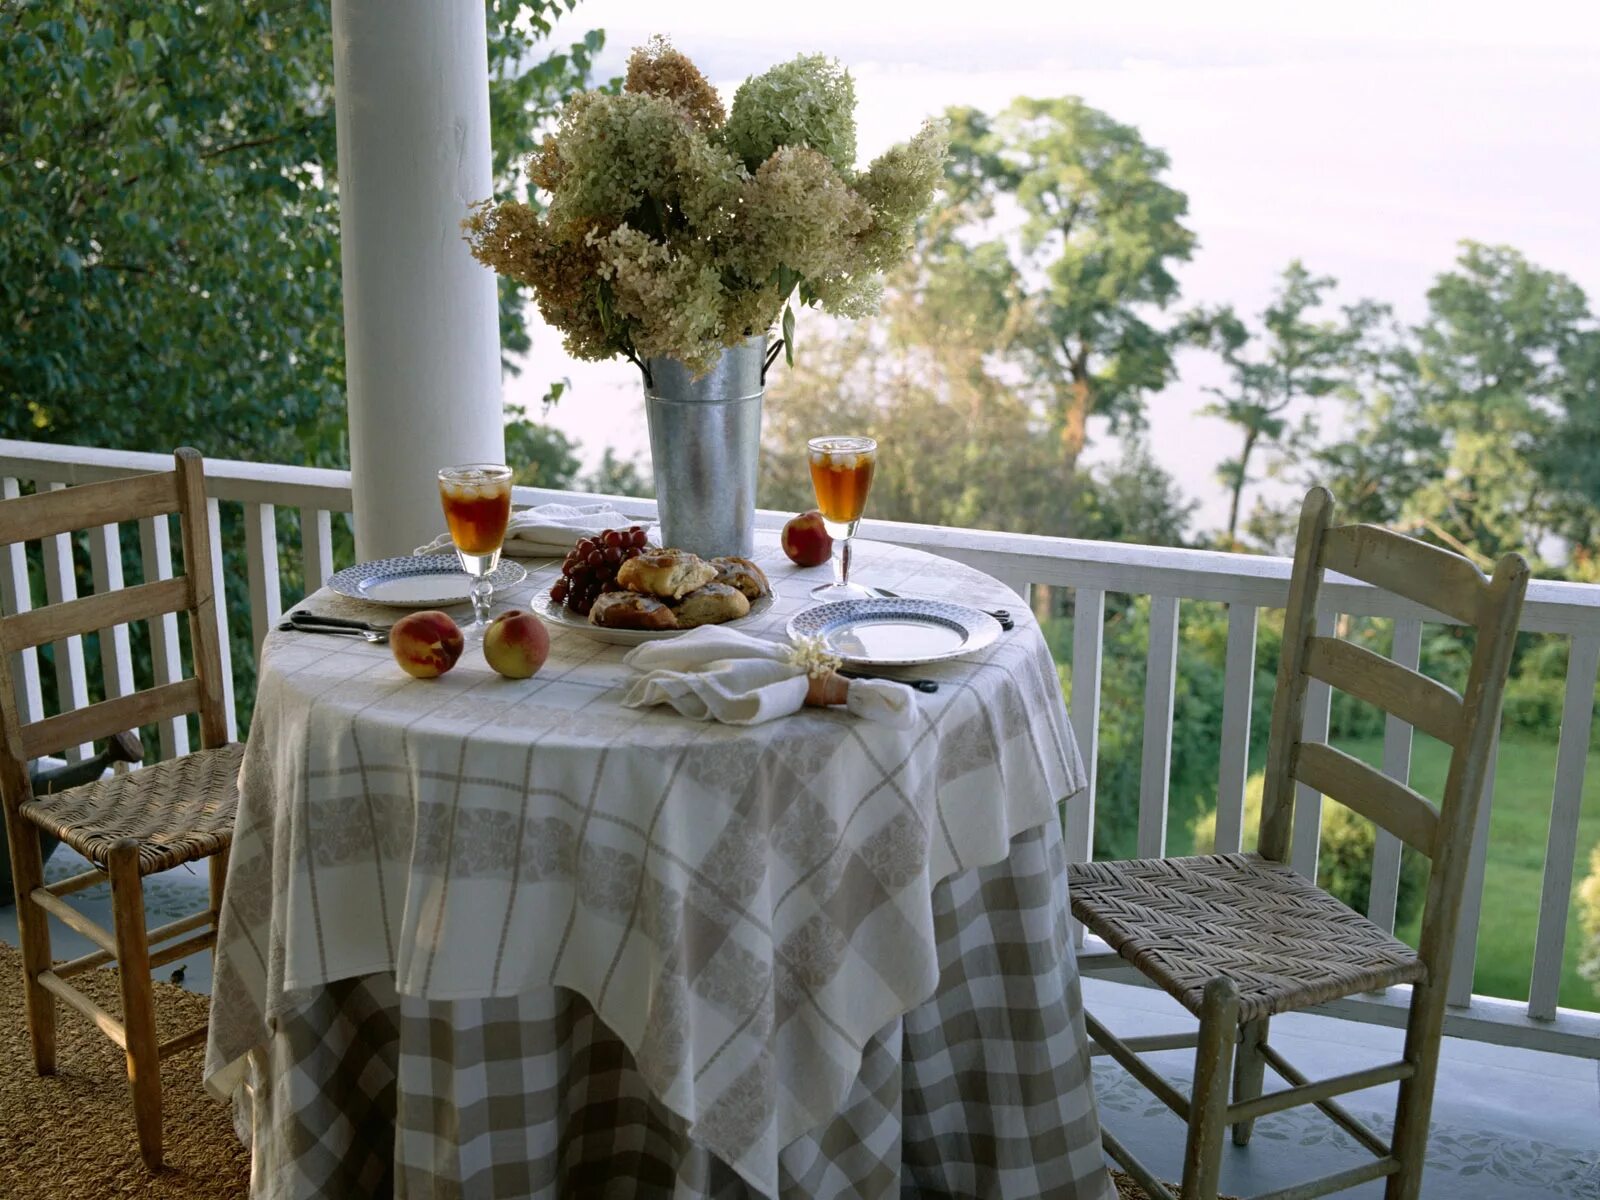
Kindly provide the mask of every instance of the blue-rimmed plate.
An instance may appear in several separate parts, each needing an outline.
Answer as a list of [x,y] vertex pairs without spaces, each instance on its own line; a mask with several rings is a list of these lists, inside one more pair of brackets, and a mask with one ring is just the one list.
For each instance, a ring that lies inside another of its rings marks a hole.
[[[336,593],[350,598],[397,607],[421,608],[460,603],[469,601],[472,578],[462,568],[456,554],[403,556],[361,563],[337,572],[326,583]],[[526,569],[515,561],[503,560],[488,578],[497,591],[513,586],[526,578]]]
[[989,646],[1002,634],[1001,625],[987,613],[961,605],[938,600],[908,598],[851,600],[825,604],[801,611],[789,621],[786,631],[791,640],[798,637],[821,638],[825,647],[849,664],[868,666],[904,666],[925,664],[958,658]]

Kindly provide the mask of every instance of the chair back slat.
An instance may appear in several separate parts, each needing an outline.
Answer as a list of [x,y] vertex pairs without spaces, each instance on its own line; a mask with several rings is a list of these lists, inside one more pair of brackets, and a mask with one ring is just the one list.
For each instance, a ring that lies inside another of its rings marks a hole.
[[[180,515],[185,574],[0,617],[0,794],[8,822],[31,796],[26,760],[127,730],[198,713],[203,745],[212,749],[228,743],[216,619],[215,583],[202,458],[196,450],[185,448],[176,452],[174,471],[67,488],[0,501],[0,544],[27,541],[138,520],[164,529],[168,513]],[[140,620],[158,621],[178,611],[189,614],[194,675],[26,723],[15,704],[11,660],[16,650]]]
[[1301,743],[1296,750],[1294,764],[1295,778],[1374,822],[1431,859],[1434,851],[1439,823],[1439,812],[1427,799],[1414,790],[1348,754],[1328,745],[1319,743]]
[[189,609],[194,603],[192,577],[186,576],[127,587],[0,618],[0,652],[7,653],[131,622]]
[[21,742],[25,758],[35,758],[52,753],[65,747],[106,737],[113,733],[200,711],[202,699],[201,686],[195,677],[189,678],[65,712],[21,728]]
[[1318,636],[1309,639],[1304,672],[1347,694],[1371,704],[1454,748],[1460,741],[1463,723],[1462,698],[1447,686],[1400,665],[1360,645],[1334,638]]
[[1363,524],[1331,528],[1321,542],[1320,566],[1371,584],[1470,625],[1478,625],[1489,581],[1473,563],[1458,555],[1379,526]]
[[181,505],[175,472],[164,472],[77,486],[20,497],[0,504],[0,545],[14,544],[124,521],[179,512]]

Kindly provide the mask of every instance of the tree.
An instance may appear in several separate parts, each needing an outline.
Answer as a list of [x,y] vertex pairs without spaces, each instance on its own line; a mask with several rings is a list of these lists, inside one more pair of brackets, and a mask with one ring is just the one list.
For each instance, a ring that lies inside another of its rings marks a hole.
[[640,466],[637,459],[621,459],[612,446],[606,446],[594,471],[582,476],[576,485],[582,490],[603,494],[636,497],[655,497],[654,483],[648,471]]
[[[1172,269],[1191,256],[1196,237],[1182,223],[1188,198],[1163,180],[1169,158],[1143,141],[1138,131],[1071,97],[1047,100],[1020,98],[995,118],[969,108],[950,110],[952,137],[948,181],[952,209],[931,224],[929,273],[970,280],[977,271],[1012,300],[1007,340],[993,346],[1045,399],[1059,438],[1061,473],[1069,479],[1087,440],[1088,417],[1102,414],[1117,422],[1137,422],[1144,398],[1174,378],[1173,333],[1153,326],[1151,318],[1175,299],[1179,291]],[[1016,239],[989,233],[1003,201],[1021,208],[1022,224]]]
[[580,463],[577,453],[578,445],[559,430],[523,419],[508,422],[505,429],[507,462],[514,465],[514,482],[519,485],[558,489],[569,488],[573,485]]
[[1276,294],[1258,318],[1259,332],[1253,334],[1231,306],[1193,313],[1187,322],[1195,335],[1218,353],[1230,374],[1228,385],[1204,389],[1217,399],[1201,412],[1220,417],[1241,430],[1240,453],[1218,464],[1218,477],[1230,494],[1225,540],[1236,545],[1243,489],[1252,481],[1251,464],[1256,455],[1279,446],[1289,428],[1291,408],[1299,401],[1326,398],[1343,384],[1352,352],[1381,311],[1369,304],[1345,308],[1342,320],[1317,319],[1311,314],[1323,305],[1326,293],[1337,284],[1331,276],[1312,275],[1297,258],[1284,269]]
[[[330,14],[326,0],[291,7],[244,0],[182,6],[151,0],[45,0],[0,12],[0,207],[8,216],[0,235],[0,435],[157,451],[192,442],[208,453],[325,465],[345,463],[344,384]],[[561,54],[542,53],[551,15],[573,8],[574,0],[487,0],[496,186],[504,186],[534,142],[537,124],[585,81],[602,36],[595,32]],[[506,350],[526,348],[519,302],[505,290],[501,315]]]

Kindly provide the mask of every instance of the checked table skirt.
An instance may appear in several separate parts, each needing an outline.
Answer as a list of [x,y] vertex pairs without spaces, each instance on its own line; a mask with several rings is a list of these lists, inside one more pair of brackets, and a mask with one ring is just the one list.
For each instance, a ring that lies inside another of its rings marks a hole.
[[[281,1025],[270,1045],[255,1104],[256,1144],[272,1151],[256,1164],[257,1190],[273,1196],[393,1196],[450,1200],[459,1197],[707,1197],[738,1200],[757,1194],[731,1168],[692,1139],[683,1122],[656,1101],[628,1051],[577,994],[553,987],[490,1001],[429,1002],[396,996],[391,976],[377,975],[333,983]],[[941,979],[935,997],[891,1022],[867,1043],[858,1076],[835,1118],[781,1151],[778,1195],[784,1198],[1037,1197],[1100,1200],[1111,1195],[1101,1158],[1076,971],[1068,947],[1065,865],[1059,829],[1052,823],[1018,836],[1006,861],[948,878],[933,893]]]

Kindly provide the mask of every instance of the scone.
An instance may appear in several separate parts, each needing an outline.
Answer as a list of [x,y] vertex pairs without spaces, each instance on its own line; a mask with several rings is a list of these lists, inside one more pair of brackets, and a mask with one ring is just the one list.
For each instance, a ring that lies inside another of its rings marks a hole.
[[707,560],[716,570],[715,582],[733,586],[748,599],[752,601],[771,595],[770,583],[762,570],[752,560],[737,556],[727,556]]
[[589,620],[592,624],[609,628],[655,630],[676,628],[679,623],[673,610],[660,599],[625,590],[603,593],[595,599],[589,614]]
[[691,628],[708,624],[718,624],[748,615],[751,607],[744,594],[729,584],[710,582],[686,595],[673,606],[678,628]]
[[675,600],[712,581],[716,576],[716,569],[697,556],[680,550],[665,549],[639,555],[622,563],[617,573],[617,582],[630,591]]

